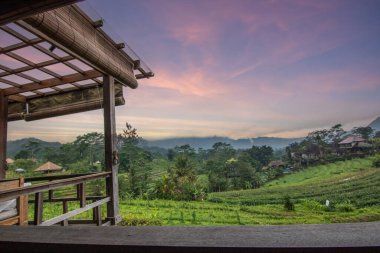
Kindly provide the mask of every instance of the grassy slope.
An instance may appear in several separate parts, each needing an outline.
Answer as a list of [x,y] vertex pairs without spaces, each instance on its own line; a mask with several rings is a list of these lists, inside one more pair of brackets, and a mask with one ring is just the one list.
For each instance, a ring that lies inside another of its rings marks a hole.
[[[370,167],[370,159],[360,159],[316,167],[283,177],[278,180],[270,182],[262,188],[253,190],[237,191],[211,194],[211,200],[221,203],[213,203],[208,201],[198,202],[193,202],[162,200],[129,200],[120,202],[120,211],[126,225],[250,225],[296,224],[303,223],[326,223],[372,221],[380,220],[379,194],[380,170]],[[333,195],[338,200],[349,200],[358,206],[351,212],[333,211],[325,211],[323,206],[304,201],[300,199],[318,199],[324,201],[327,197],[334,203]],[[294,212],[285,211],[282,204],[283,194],[289,194],[297,201]],[[45,209],[44,218],[47,219],[60,214],[62,207],[57,205],[46,204],[50,207]],[[90,218],[92,213],[88,212],[76,217],[79,218]],[[73,203],[69,209],[76,208]],[[361,206],[363,201],[366,207]],[[33,210],[31,205],[29,211]]]
[[334,203],[343,203],[347,202],[351,203],[357,207],[367,207],[375,205],[380,205],[380,169],[372,168],[370,159],[357,159],[349,161],[341,162],[317,166],[303,171],[285,176],[270,182],[263,187],[258,189],[249,190],[233,191],[210,194],[209,200],[213,202],[236,203],[247,205],[274,204],[281,204],[285,195],[289,196],[296,202],[300,202],[304,199],[312,199],[318,201],[323,202],[327,199]]

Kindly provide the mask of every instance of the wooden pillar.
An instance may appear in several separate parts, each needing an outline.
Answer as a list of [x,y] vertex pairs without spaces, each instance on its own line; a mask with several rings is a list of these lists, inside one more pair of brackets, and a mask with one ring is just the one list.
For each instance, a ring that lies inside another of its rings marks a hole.
[[8,99],[4,94],[2,90],[0,90],[0,179],[5,179],[5,173],[7,164],[6,163],[6,159],[7,151],[6,153],[7,147],[7,132],[8,112]]
[[106,190],[107,194],[110,198],[110,202],[107,203],[107,218],[111,223],[112,225],[116,225],[121,219],[119,214],[119,210],[118,203],[119,205],[118,190],[118,168],[116,142],[116,134],[115,111],[115,94],[114,77],[107,75],[103,75],[103,96],[104,118],[104,126],[105,148],[105,163],[106,171],[112,172],[111,176],[106,179]]
[[43,215],[43,193],[41,192],[37,192],[36,194],[35,192],[34,213],[34,225],[38,225],[42,223]]

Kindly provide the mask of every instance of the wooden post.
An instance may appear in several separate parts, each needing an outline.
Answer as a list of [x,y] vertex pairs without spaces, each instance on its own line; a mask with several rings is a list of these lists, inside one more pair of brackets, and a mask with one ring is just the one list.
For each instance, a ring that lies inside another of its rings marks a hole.
[[86,204],[85,186],[85,183],[81,183],[77,185],[78,187],[77,193],[80,203],[80,207],[83,208]]
[[102,224],[101,208],[101,206],[96,206],[93,210],[93,219],[97,226],[101,226]]
[[0,179],[5,179],[6,167],[7,166],[6,159],[7,151],[6,153],[7,147],[7,132],[8,112],[8,99],[4,94],[2,90],[0,90]]
[[43,215],[43,194],[42,192],[38,192],[35,194],[34,213],[34,225],[38,225],[42,223]]
[[105,164],[106,170],[112,172],[111,176],[106,179],[106,190],[107,194],[110,198],[110,200],[107,204],[107,218],[111,223],[112,225],[116,225],[121,219],[119,214],[119,210],[118,203],[119,205],[118,190],[118,167],[117,160],[116,137],[115,110],[115,94],[114,77],[107,75],[103,75],[103,95],[104,117],[104,125],[105,147]]
[[[28,225],[28,195],[21,195],[18,199],[19,220],[19,225]],[[22,187],[24,186],[24,179],[22,176],[19,180],[19,186]]]
[[[64,200],[62,203],[63,208],[63,212],[64,214],[68,212],[68,202]],[[61,222],[61,226],[68,226],[68,220],[66,219],[62,221]]]

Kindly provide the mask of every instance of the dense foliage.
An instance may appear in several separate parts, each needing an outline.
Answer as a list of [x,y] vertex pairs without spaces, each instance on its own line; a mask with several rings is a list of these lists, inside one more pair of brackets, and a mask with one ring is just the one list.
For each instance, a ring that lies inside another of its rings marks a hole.
[[[208,193],[260,188],[268,182],[280,178],[286,173],[291,173],[310,166],[355,158],[354,154],[340,149],[339,142],[347,136],[340,123],[328,129],[317,130],[308,134],[306,138],[300,142],[291,144],[284,150],[274,150],[268,146],[254,146],[245,150],[237,150],[230,144],[219,142],[215,143],[210,150],[200,149],[196,150],[189,145],[180,145],[166,151],[158,148],[145,147],[135,128],[127,123],[125,128],[121,134],[117,136],[117,146],[119,154],[119,179],[120,197],[124,199],[133,198],[187,200],[205,200]],[[34,169],[46,161],[50,161],[63,166],[67,173],[79,173],[96,172],[104,170],[104,137],[102,133],[92,132],[77,137],[75,141],[58,146],[50,147],[44,147],[34,139],[30,139],[15,156],[15,163],[9,166],[13,174],[16,168],[21,168],[25,170],[25,176],[34,175]],[[353,134],[360,135],[371,144],[371,149],[365,149],[367,153],[361,153],[361,156],[371,154],[380,148],[379,134],[374,132],[370,127],[357,127],[352,130]],[[101,193],[102,184],[91,182],[91,190],[97,193]],[[375,157],[372,165],[379,167],[379,158]],[[259,197],[254,201],[260,201]],[[213,196],[212,200],[218,199]]]

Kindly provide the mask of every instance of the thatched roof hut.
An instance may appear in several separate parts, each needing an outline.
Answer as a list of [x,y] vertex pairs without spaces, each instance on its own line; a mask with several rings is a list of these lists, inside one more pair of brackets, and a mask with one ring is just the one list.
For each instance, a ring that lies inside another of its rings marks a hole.
[[62,167],[53,163],[49,161],[47,162],[36,169],[35,171],[40,172],[46,172],[46,173],[50,172],[54,172],[61,171],[62,169]]
[[10,158],[7,158],[6,160],[7,164],[13,164],[14,162],[14,160]]

